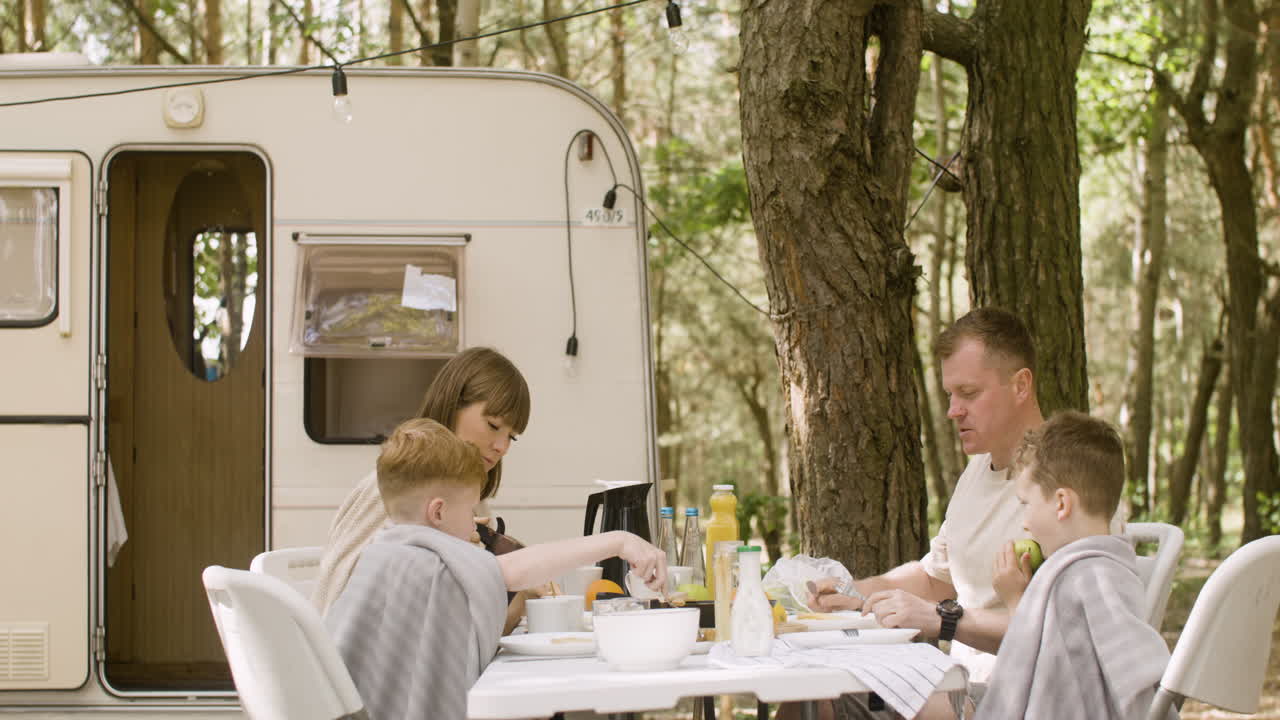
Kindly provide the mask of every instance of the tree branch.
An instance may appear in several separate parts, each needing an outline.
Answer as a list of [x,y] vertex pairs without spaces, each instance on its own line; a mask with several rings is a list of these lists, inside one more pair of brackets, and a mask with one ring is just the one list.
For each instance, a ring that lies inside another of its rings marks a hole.
[[424,27],[418,18],[412,6],[412,0],[398,0],[402,5],[419,36],[420,41],[425,41],[421,44],[430,44],[430,33]]
[[942,13],[927,9],[923,12],[922,33],[923,49],[967,67],[975,60],[978,43],[978,32],[974,23],[949,13]]
[[191,64],[192,61],[183,54],[160,33],[151,19],[146,16],[137,5],[129,0],[117,0],[118,4],[133,14],[146,31],[150,32],[157,40],[165,51],[184,64]]
[[1201,109],[1203,115],[1203,105],[1217,52],[1219,23],[1219,6],[1217,0],[1203,0],[1204,12],[1204,41],[1193,74],[1187,97],[1187,103]]

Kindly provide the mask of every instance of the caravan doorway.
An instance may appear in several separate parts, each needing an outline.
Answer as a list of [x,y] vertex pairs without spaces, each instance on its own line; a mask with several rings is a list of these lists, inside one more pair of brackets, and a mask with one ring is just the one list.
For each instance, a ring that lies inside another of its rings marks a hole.
[[125,150],[112,155],[107,162],[107,447],[119,492],[128,538],[104,572],[105,683],[119,693],[232,690],[233,685],[201,581],[201,570],[212,564],[243,568],[266,546],[266,376],[268,271],[267,162],[255,152],[234,150],[198,151]]

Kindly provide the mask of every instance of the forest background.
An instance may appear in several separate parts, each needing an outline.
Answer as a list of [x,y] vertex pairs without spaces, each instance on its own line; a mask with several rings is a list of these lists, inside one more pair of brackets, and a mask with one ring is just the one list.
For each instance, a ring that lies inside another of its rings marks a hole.
[[[1027,319],[1039,346],[1042,407],[1086,409],[1123,430],[1130,455],[1126,500],[1130,519],[1172,522],[1187,531],[1187,556],[1212,561],[1250,539],[1280,531],[1276,381],[1280,334],[1280,127],[1280,3],[1269,0],[930,0],[925,3],[656,0],[474,41],[441,43],[606,7],[599,0],[0,0],[0,52],[77,51],[99,64],[311,65],[436,45],[375,64],[492,66],[548,72],[574,80],[610,105],[629,130],[644,165],[647,200],[662,223],[650,223],[649,262],[658,429],[665,504],[705,507],[712,483],[737,485],[742,529],[766,544],[769,556],[802,551],[839,558],[861,576],[920,556],[965,463],[950,422],[931,342],[951,321],[979,303],[1007,306]],[[684,20],[674,39],[666,21],[674,4]]]

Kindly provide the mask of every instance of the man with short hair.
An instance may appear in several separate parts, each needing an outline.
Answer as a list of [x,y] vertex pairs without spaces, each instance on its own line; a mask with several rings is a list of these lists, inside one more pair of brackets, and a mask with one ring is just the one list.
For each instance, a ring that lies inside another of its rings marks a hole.
[[932,539],[930,551],[921,561],[907,563],[883,574],[855,581],[855,588],[866,600],[834,593],[818,595],[815,602],[823,610],[862,609],[873,612],[883,626],[918,628],[924,636],[953,641],[952,652],[969,668],[971,680],[983,682],[990,673],[1010,616],[992,586],[994,558],[1008,541],[1028,537],[1022,526],[1022,511],[1007,470],[1024,435],[1043,423],[1035,388],[1035,353],[1029,332],[1017,316],[997,308],[979,308],[965,315],[939,336],[934,351],[941,364],[944,390],[950,398],[948,416],[955,423],[964,451],[972,457],[958,481],[937,536]]

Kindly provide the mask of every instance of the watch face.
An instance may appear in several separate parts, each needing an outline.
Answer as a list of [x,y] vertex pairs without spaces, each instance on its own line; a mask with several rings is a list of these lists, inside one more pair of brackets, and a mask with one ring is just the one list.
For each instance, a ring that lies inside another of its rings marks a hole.
[[940,602],[938,607],[939,613],[954,614],[958,614],[962,611],[961,607],[956,600],[948,598]]

